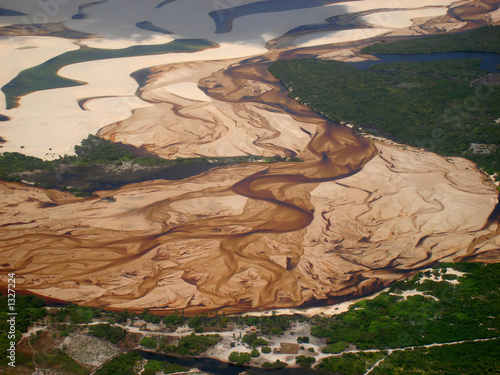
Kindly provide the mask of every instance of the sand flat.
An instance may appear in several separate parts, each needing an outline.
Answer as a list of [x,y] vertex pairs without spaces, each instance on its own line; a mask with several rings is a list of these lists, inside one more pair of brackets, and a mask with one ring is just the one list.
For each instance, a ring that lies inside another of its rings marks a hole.
[[[367,164],[360,173],[339,181],[298,185],[280,192],[279,185],[271,189],[280,199],[315,208],[314,221],[304,230],[243,235],[253,228],[278,228],[286,222],[277,207],[264,201],[242,198],[226,188],[268,166],[251,165],[220,168],[185,181],[171,182],[162,181],[133,184],[110,193],[117,199],[114,203],[93,199],[40,209],[40,202],[50,202],[43,189],[1,182],[2,190],[16,196],[17,200],[9,199],[9,194],[2,194],[2,223],[17,222],[0,231],[3,247],[1,251],[24,281],[19,287],[52,296],[64,296],[75,303],[83,299],[94,305],[134,309],[147,307],[186,308],[195,311],[224,307],[233,312],[255,308],[293,307],[310,300],[342,296],[351,298],[369,293],[377,285],[388,285],[416,267],[430,266],[437,260],[455,261],[471,252],[478,254],[488,250],[486,245],[497,238],[498,224],[484,227],[487,214],[495,205],[496,191],[475,168],[464,169],[471,163],[457,165],[433,154],[404,150],[400,147],[377,144],[380,154]],[[90,275],[100,287],[84,288],[80,294],[74,285]],[[397,261],[397,273],[383,268]],[[352,274],[362,278],[363,282],[350,282]],[[460,170],[460,180],[448,180]],[[15,256],[10,249],[14,242],[18,244]],[[238,238],[239,247],[234,248],[229,245]],[[248,305],[237,304],[243,298],[250,301]],[[39,238],[34,242],[21,240],[26,235],[30,239]],[[430,169],[431,174],[422,174],[422,167]],[[275,165],[278,172],[284,166]],[[405,171],[396,171],[400,165]],[[101,287],[109,292],[103,295]]]
[[[87,84],[83,86],[37,92],[22,98],[20,107],[6,112],[11,121],[2,124],[3,136],[8,142],[2,146],[5,151],[18,151],[22,148],[25,154],[51,159],[66,154],[71,154],[74,146],[89,133],[94,134],[104,126],[126,119],[134,109],[146,106],[139,100],[123,99],[134,96],[138,84],[128,76],[136,70],[155,65],[194,61],[202,61],[250,57],[266,52],[265,46],[267,42],[302,24],[317,23],[332,15],[378,9],[423,8],[411,11],[412,16],[428,16],[428,6],[435,6],[441,10],[454,1],[446,0],[407,1],[390,4],[376,0],[349,2],[299,10],[258,14],[237,18],[230,33],[215,34],[215,25],[208,13],[213,9],[211,4],[197,0],[176,1],[153,11],[154,1],[138,4],[127,3],[130,13],[126,23],[122,22],[118,12],[123,6],[120,1],[111,0],[105,3],[92,5],[84,10],[91,20],[98,20],[90,23],[85,20],[66,20],[65,25],[77,30],[99,34],[99,38],[82,41],[85,45],[109,48],[121,48],[132,45],[164,43],[175,38],[206,38],[218,44],[216,48],[189,54],[175,53],[156,56],[142,56],[86,62],[63,67],[58,74]],[[337,43],[367,38],[386,33],[392,30],[376,29],[349,30],[333,33],[316,33],[298,38],[295,42],[295,46],[306,47],[329,43]],[[22,51],[37,61],[43,61],[57,52],[44,43],[44,48]],[[139,29],[134,24],[146,20],[171,31],[175,35],[167,35]],[[181,79],[174,83],[176,92],[182,87],[183,95],[202,97],[194,88],[186,90],[192,84]],[[80,99],[101,97],[116,98],[109,100],[101,100],[99,105],[89,105],[85,112],[75,103]],[[74,5],[89,3],[81,1],[60,7],[57,17],[63,18],[75,11]],[[406,12],[390,13],[392,19],[407,18]],[[231,152],[234,148],[217,145],[221,152]],[[27,12],[32,15],[40,10],[33,4]],[[6,79],[25,66],[21,65],[2,79]],[[77,47],[65,41],[65,45],[72,49]],[[58,142],[54,142],[54,133],[59,135]],[[236,156],[248,151],[239,150]],[[191,19],[189,24],[184,19]],[[37,129],[41,125],[43,130]]]
[[[0,74],[0,87],[2,87],[13,79],[23,70],[41,64],[49,59],[69,51],[80,48],[71,40],[53,37],[33,37],[19,36],[17,37],[8,37],[0,38],[0,60],[2,67]],[[5,110],[5,96],[3,92],[0,92],[0,110]]]
[[[405,34],[415,30],[391,28],[408,23],[410,7],[412,20],[430,17],[424,7],[434,6],[441,12],[452,0],[401,1],[393,4],[377,0],[360,1],[302,10],[253,15],[236,19],[231,33],[217,34],[208,13],[214,5],[204,1],[176,1],[148,15],[147,6],[132,14],[123,30],[88,43],[113,48],[160,41],[152,32],[139,31],[135,39],[133,24],[146,20],[175,33],[174,37],[203,37],[217,43],[219,47],[189,54],[181,53],[93,61],[66,66],[58,72],[64,77],[87,82],[84,86],[35,92],[22,98],[19,108],[5,112],[12,120],[0,124],[0,135],[8,140],[2,148],[51,159],[67,152],[89,133],[143,148],[165,158],[205,156],[264,155],[299,156],[304,162],[238,164],[216,169],[182,181],[148,181],[98,193],[99,197],[83,200],[67,193],[0,181],[0,253],[5,260],[0,277],[5,284],[5,273],[15,269],[22,290],[93,306],[135,309],[151,308],[161,313],[184,308],[191,313],[224,308],[228,312],[290,308],[317,301],[324,303],[367,295],[439,260],[453,261],[463,259],[496,260],[500,239],[498,223],[486,221],[499,196],[493,183],[464,158],[447,159],[428,152],[369,140],[355,135],[348,128],[329,123],[323,117],[289,98],[278,81],[265,70],[267,61],[278,57],[282,50],[266,52],[266,42],[304,23],[322,23],[327,16],[380,9],[394,17],[387,32]],[[121,2],[112,0],[84,10],[93,17],[100,15],[116,26],[114,14]],[[328,37],[328,43],[355,40],[378,28],[354,30],[343,39]],[[141,89],[129,74],[147,67],[152,72]],[[330,46],[301,51],[337,56]],[[304,42],[316,47],[324,34],[310,34]],[[347,59],[360,57],[345,47],[340,53]],[[114,203],[100,197],[115,197]]]

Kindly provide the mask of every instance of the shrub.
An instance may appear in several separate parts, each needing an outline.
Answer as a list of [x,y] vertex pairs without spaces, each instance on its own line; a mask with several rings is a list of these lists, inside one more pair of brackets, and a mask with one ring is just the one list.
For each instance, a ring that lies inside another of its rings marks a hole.
[[127,333],[125,330],[117,326],[113,326],[109,324],[98,324],[89,326],[89,333],[90,335],[104,339],[114,344],[122,340],[126,337]]
[[250,363],[252,357],[250,353],[245,353],[233,352],[229,355],[228,360],[231,362],[235,363],[240,366],[242,366],[248,363]]
[[300,365],[302,367],[311,367],[312,364],[316,361],[314,357],[310,357],[310,356],[307,357],[303,355],[296,357],[296,363]]
[[298,337],[297,340],[298,343],[309,343],[310,341],[309,337],[308,336],[304,336],[302,337]]
[[150,337],[144,337],[140,340],[139,344],[144,347],[150,349],[155,349],[158,345],[156,340]]

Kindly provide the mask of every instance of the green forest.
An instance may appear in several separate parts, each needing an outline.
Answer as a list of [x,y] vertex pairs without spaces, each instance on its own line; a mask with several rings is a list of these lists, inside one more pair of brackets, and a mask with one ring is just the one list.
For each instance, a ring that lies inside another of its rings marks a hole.
[[467,52],[489,52],[500,53],[500,26],[487,26],[462,33],[434,35],[401,40],[389,43],[382,42],[368,46],[361,50],[361,53],[367,54],[384,53],[410,54],[421,53],[450,52],[462,51]]
[[[395,283],[388,292],[384,293],[373,299],[361,301],[351,306],[348,312],[329,318],[314,318],[311,333],[314,337],[327,337],[330,343],[323,352],[335,352],[336,344],[354,344],[359,349],[371,349],[394,348],[493,337],[497,337],[500,326],[500,264],[460,263],[462,264],[443,264],[432,272],[420,273],[410,280]],[[459,284],[454,284],[445,278],[439,279],[448,267],[467,273],[465,277],[459,277]],[[403,298],[399,295],[406,290],[417,290],[423,294]]]

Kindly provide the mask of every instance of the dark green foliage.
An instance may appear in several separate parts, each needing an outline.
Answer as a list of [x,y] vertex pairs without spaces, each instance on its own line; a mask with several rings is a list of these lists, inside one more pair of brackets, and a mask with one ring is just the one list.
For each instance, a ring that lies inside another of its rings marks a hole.
[[135,375],[134,368],[138,362],[142,360],[142,357],[138,353],[134,352],[127,353],[121,354],[104,364],[101,369],[96,372],[96,375]]
[[228,359],[229,361],[234,363],[238,361],[240,353],[238,352],[231,352],[229,356],[228,355]]
[[180,355],[190,355],[195,356],[205,351],[209,348],[217,344],[222,338],[218,335],[196,335],[195,333],[191,333],[191,335],[182,337],[177,345],[169,345],[161,344],[159,349],[166,353],[172,353]]
[[144,321],[148,323],[159,324],[162,320],[161,318],[151,313],[150,313],[148,309],[145,309],[140,316]]
[[229,361],[236,364],[240,366],[250,363],[252,357],[250,353],[231,352],[231,353],[228,358]]
[[380,352],[376,352],[374,353],[370,352],[368,353],[345,353],[341,356],[324,358],[316,367],[317,369],[329,371],[345,375],[362,375],[379,360],[385,357],[388,353]]
[[268,344],[268,341],[262,338],[258,337],[256,333],[251,333],[249,334],[245,334],[242,338],[242,342],[248,345],[249,346],[254,348],[258,346],[263,346]]
[[157,372],[161,371],[163,368],[163,364],[161,361],[153,360],[148,360],[144,367],[144,372],[141,373],[144,375],[153,375]]
[[127,335],[127,331],[118,326],[114,326],[109,324],[98,324],[89,326],[89,334],[93,336],[101,338],[115,344],[124,339]]
[[149,349],[155,349],[158,345],[157,341],[154,338],[150,337],[145,337],[140,340],[139,344]]
[[349,344],[343,341],[339,341],[341,342],[337,342],[329,344],[324,348],[322,350],[323,353],[328,353],[335,354],[339,353],[343,351],[349,347]]
[[184,324],[185,320],[183,317],[181,317],[177,312],[175,313],[170,315],[166,315],[162,320],[165,325],[170,326],[179,326]]
[[122,324],[126,323],[128,319],[131,319],[138,315],[136,315],[136,314],[125,309],[125,310],[117,312],[109,312],[110,316],[114,319],[116,323]]
[[203,322],[203,318],[200,316],[194,316],[190,318],[189,317],[187,324],[189,328],[193,328],[194,329],[200,327],[202,327],[201,326]]
[[44,368],[59,372],[80,375],[87,375],[90,371],[84,367],[70,357],[65,354],[59,349],[54,349],[47,353],[36,353],[33,358],[36,362],[37,368]]
[[453,374],[481,375],[488,374],[496,374],[500,373],[500,350],[499,352],[500,339],[490,341],[465,343],[453,345],[401,351],[394,352],[373,370],[373,375],[383,375],[387,374],[398,375],[414,375],[421,374],[430,375]]
[[181,372],[185,371],[189,371],[189,368],[184,366],[167,362],[163,362],[163,372],[166,374]]
[[263,347],[262,347],[261,351],[263,352],[261,353],[267,354],[272,352],[272,349],[270,347],[266,346],[265,346]]
[[91,307],[83,306],[79,306],[71,303],[66,306],[64,310],[63,310],[65,315],[69,316],[70,323],[74,324],[91,323],[92,319],[100,316],[101,312],[95,308]]
[[0,179],[4,180],[13,181],[20,180],[20,178],[13,177],[9,177],[9,174],[16,172],[26,171],[43,170],[49,170],[53,168],[53,163],[44,161],[42,159],[30,156],[28,156],[15,152],[5,152],[0,155]]
[[[78,197],[91,197],[93,191],[114,189],[125,184],[147,180],[149,178],[156,178],[159,173],[168,176],[170,172],[173,180],[189,177],[214,167],[247,162],[265,162],[302,161],[295,158],[286,158],[278,157],[266,158],[259,156],[229,157],[206,158],[202,157],[185,159],[168,160],[152,157],[139,157],[133,153],[112,142],[89,134],[86,139],[82,140],[80,145],[75,146],[75,156],[64,156],[56,160],[48,161],[18,153],[6,152],[0,155],[0,180],[17,181],[25,180],[46,188],[57,188],[64,191],[68,191]],[[131,164],[138,164],[149,168],[131,173],[131,166],[128,165],[121,169],[112,168],[110,173],[109,167],[122,165],[127,162]],[[114,202],[114,197],[105,197],[108,202]],[[22,172],[36,172],[30,174]]]
[[[232,320],[238,325],[241,326],[255,326],[259,330],[261,334],[266,336],[275,335],[279,335],[283,334],[286,330],[290,328],[291,322],[296,321],[296,318],[292,316],[278,315],[271,315],[273,316],[250,317],[238,317]],[[264,344],[258,344],[261,345],[266,345]]]
[[130,160],[136,157],[136,155],[118,146],[112,142],[89,134],[88,138],[81,141],[81,146],[75,146],[75,152],[78,162],[86,164],[105,163],[120,160]]
[[471,143],[494,145],[500,144],[500,133],[494,120],[500,117],[500,87],[471,83],[475,79],[488,74],[478,67],[478,59],[462,59],[434,62],[411,62],[376,65],[371,71],[362,71],[344,62],[303,59],[278,61],[269,65],[269,71],[283,82],[286,87],[292,91],[290,95],[335,121],[348,123],[416,147],[422,147],[442,155],[465,156],[477,163],[489,173],[500,172],[500,147],[488,154],[475,154],[470,151]]
[[257,349],[253,349],[250,354],[251,354],[252,359],[253,358],[257,358],[260,357],[260,353]]
[[[485,75],[488,72],[479,67],[481,60],[480,58],[471,58],[469,59],[459,59],[419,62],[403,62],[385,63],[373,65],[370,70],[374,72],[385,72],[404,73],[431,78],[435,78],[461,82],[465,83],[469,85],[472,81]],[[404,84],[400,86],[404,87]]]
[[499,302],[500,288],[500,264],[459,263],[461,264],[442,264],[446,268],[453,268],[468,273],[458,279],[459,284],[455,286],[445,281],[439,282],[428,280],[418,283],[423,274],[416,275],[414,279],[404,282],[395,283],[389,292],[393,293],[416,289],[436,298],[427,298],[421,295],[411,296],[404,300],[400,296],[384,293],[371,300],[363,300],[351,306],[349,311],[330,318],[316,318],[311,330],[312,335],[319,337],[326,337],[331,341],[325,351],[334,352],[346,347],[347,343],[355,344],[359,349],[383,348],[388,347],[392,348],[471,339],[493,337],[497,336],[500,325],[500,306]]
[[314,357],[307,356],[301,355],[302,356],[298,356],[294,359],[296,359],[296,363],[302,367],[311,367],[312,364],[316,361]]
[[7,180],[15,180],[15,177],[9,177],[10,174],[17,172],[40,170],[53,170],[62,165],[77,164],[87,164],[108,163],[119,160],[130,160],[136,158],[136,155],[129,152],[110,141],[89,134],[87,138],[81,141],[81,145],[75,146],[75,150],[76,156],[68,156],[52,161],[45,161],[39,158],[28,156],[18,153],[6,152],[0,155],[0,179]]
[[298,343],[309,343],[309,338],[308,336],[304,336],[302,337],[298,337],[297,340]]
[[367,54],[384,53],[411,54],[422,53],[445,52],[474,51],[500,53],[500,26],[487,26],[458,34],[448,34],[436,35],[414,38],[388,43],[380,43],[372,45],[362,49],[361,53]]
[[[16,294],[15,297],[15,301],[14,310],[9,309],[9,299],[5,296],[0,296],[0,353],[7,353],[7,350],[10,346],[11,341],[18,341],[22,333],[27,332],[28,327],[38,320],[46,316],[45,301],[39,297],[33,296],[28,296]],[[18,314],[15,317],[15,323],[12,327],[15,327],[15,331],[11,331],[11,325],[8,321],[12,317],[6,314],[10,312],[14,312]],[[0,366],[6,366],[9,361],[5,354],[0,357]],[[15,337],[9,337],[12,333]]]

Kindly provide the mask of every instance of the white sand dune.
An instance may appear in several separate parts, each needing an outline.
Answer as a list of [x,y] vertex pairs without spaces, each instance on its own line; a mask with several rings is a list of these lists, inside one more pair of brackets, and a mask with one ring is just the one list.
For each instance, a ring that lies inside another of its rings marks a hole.
[[[159,0],[123,1],[112,0],[101,4],[97,4],[85,9],[85,14],[87,14],[91,22],[85,22],[85,20],[72,20],[65,23],[69,28],[80,31],[100,36],[100,38],[89,40],[85,42],[88,46],[98,48],[107,48],[112,49],[129,47],[134,45],[147,44],[160,44],[167,43],[175,39],[174,36],[146,30],[137,27],[135,23],[151,20],[154,13],[162,13],[161,9],[154,9]],[[165,29],[170,30],[167,26]]]
[[299,48],[316,46],[325,44],[346,42],[372,38],[386,33],[392,29],[372,28],[364,28],[362,29],[357,29],[328,32],[328,31],[295,38],[292,45]]
[[[223,44],[219,48],[193,53],[176,53],[152,56],[143,56],[93,61],[66,66],[60,70],[59,75],[87,83],[86,85],[67,88],[40,91],[27,95],[21,99],[19,107],[5,112],[12,120],[0,125],[0,133],[8,142],[3,145],[3,151],[20,151],[22,145],[24,154],[50,159],[55,158],[59,155],[72,154],[74,145],[79,143],[90,133],[94,134],[101,128],[109,124],[129,118],[133,109],[147,105],[138,98],[124,100],[123,97],[133,96],[137,89],[137,83],[129,74],[145,67],[169,63],[175,63],[185,61],[199,61],[243,57],[264,52],[262,48],[250,48],[244,45]],[[77,103],[78,99],[103,96],[118,97],[113,101],[106,101],[110,104],[106,112],[101,105],[99,112],[83,111]]]
[[[80,48],[71,40],[53,37],[20,36],[18,37],[10,37],[0,38],[0,65],[3,67],[0,70],[0,87],[2,87],[13,79],[23,70],[40,64],[48,60],[65,52]],[[5,97],[3,92],[0,92],[0,110],[5,110]]]
[[203,91],[200,90],[195,82],[182,82],[174,84],[164,87],[164,90],[175,95],[185,98],[200,101],[211,101],[210,97],[206,95]]
[[369,15],[360,17],[363,21],[376,27],[397,28],[403,28],[411,26],[414,18],[435,17],[447,14],[447,7],[433,7],[431,8],[427,8],[415,10],[384,12],[379,12]]
[[[81,41],[88,46],[104,48],[123,48],[127,46],[165,43],[177,38],[203,38],[218,43],[220,47],[195,53],[176,53],[153,56],[144,56],[86,62],[63,67],[59,72],[61,76],[88,83],[83,86],[35,92],[22,98],[20,107],[3,112],[12,119],[0,126],[0,135],[8,141],[3,146],[3,151],[22,151],[27,154],[44,158],[50,158],[72,153],[73,146],[90,133],[94,134],[105,125],[126,119],[134,109],[145,106],[144,102],[129,98],[135,94],[137,83],[128,76],[134,71],[151,66],[183,62],[243,58],[265,53],[267,42],[300,25],[320,23],[329,17],[345,13],[384,8],[389,9],[421,8],[429,6],[438,6],[431,11],[443,13],[452,0],[399,1],[394,3],[378,0],[370,0],[341,3],[305,9],[249,15],[235,19],[232,31],[224,34],[215,34],[215,23],[208,13],[221,8],[220,4],[198,0],[175,1],[156,10],[157,0],[134,2],[114,0],[91,5],[83,10],[89,19],[71,19],[81,5],[89,5],[91,1],[73,1],[67,4],[60,4],[55,0],[44,5],[9,0],[3,3],[6,8],[22,11],[30,15],[22,22],[28,22],[44,11],[52,22],[63,22],[72,29],[95,34],[100,37]],[[19,71],[42,62],[58,53],[77,48],[70,41],[62,40],[59,47],[57,38],[19,38],[7,38],[5,49],[5,70],[0,77],[0,82],[6,82]],[[358,40],[382,34],[391,30],[374,28],[315,34],[298,38],[294,45],[301,47]],[[193,83],[178,81],[166,91],[185,98],[205,101],[206,99]],[[409,17],[429,16],[430,9],[420,9],[409,12],[387,12],[390,27],[398,27],[408,23]],[[149,21],[162,28],[172,31],[174,35],[167,35],[137,28],[135,23]],[[116,99],[94,100],[84,111],[76,104],[80,98],[109,97]],[[15,45],[36,43],[37,49],[14,50]],[[3,17],[2,21],[14,23],[20,20],[16,17]],[[377,15],[366,19],[371,22],[377,21]],[[21,57],[23,63],[15,64]]]
[[[466,256],[490,256],[499,245],[498,225],[484,225],[495,204],[499,192],[469,161],[455,158],[448,160],[431,153],[378,143],[378,156],[372,143],[354,136],[347,128],[326,126],[318,116],[287,97],[282,88],[260,65],[241,61],[266,52],[265,43],[300,25],[323,22],[329,16],[383,8],[390,21],[384,24],[372,15],[364,19],[380,23],[381,28],[326,34],[312,34],[296,41],[300,47],[354,40],[384,32],[406,33],[409,20],[442,13],[452,0],[395,1],[367,0],[294,11],[257,14],[236,19],[231,33],[215,34],[215,26],[208,14],[217,3],[199,0],[179,0],[155,10],[158,1],[126,2],[111,0],[84,9],[90,18],[66,22],[77,30],[98,33],[103,38],[80,42],[110,48],[159,43],[172,38],[205,38],[217,43],[218,47],[194,53],[177,53],[93,61],[64,66],[59,75],[86,83],[81,86],[41,91],[23,97],[19,107],[5,112],[12,120],[0,123],[0,136],[7,139],[3,149],[49,158],[71,152],[71,148],[90,133],[146,149],[166,158],[178,157],[297,153],[306,163],[242,164],[215,169],[195,177],[178,181],[157,180],[127,185],[114,191],[96,192],[102,196],[113,196],[114,200],[75,198],[68,193],[0,181],[1,253],[19,276],[19,288],[53,297],[100,306],[135,309],[154,307],[200,311],[228,307],[234,311],[288,307],[333,297],[353,298],[381,288],[421,267],[443,260],[456,260]],[[153,73],[136,97],[137,84],[129,74],[150,66]],[[172,36],[136,29],[135,23],[147,20],[176,34]],[[43,61],[57,52],[48,41],[38,47],[37,61]],[[63,19],[85,2],[75,2],[53,19]],[[359,168],[360,172],[338,180],[332,179]],[[31,1],[30,14],[36,14],[40,6]],[[1,78],[6,80],[18,69],[13,67]],[[311,162],[313,155],[323,155],[320,162]],[[126,9],[125,21],[115,15]],[[6,45],[8,54],[18,51]],[[436,5],[432,12],[421,8]],[[63,50],[74,47],[65,43]]]

